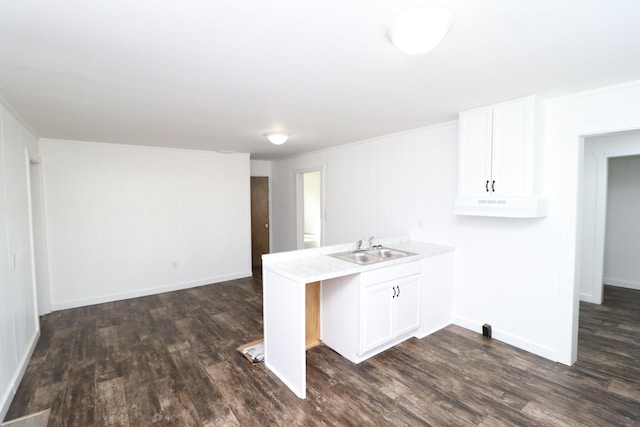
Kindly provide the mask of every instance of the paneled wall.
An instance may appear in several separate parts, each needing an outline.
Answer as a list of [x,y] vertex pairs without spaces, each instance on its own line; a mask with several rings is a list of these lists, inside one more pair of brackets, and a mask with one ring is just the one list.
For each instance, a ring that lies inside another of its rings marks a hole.
[[250,210],[250,164],[248,155],[71,141],[43,140],[40,145],[43,165],[52,305],[54,310],[168,291],[223,281],[251,275]]
[[544,193],[549,201],[549,217],[536,219],[519,219],[453,216],[452,211],[456,192],[457,152],[457,123],[450,123],[383,137],[273,162],[272,169],[274,195],[273,242],[274,252],[295,249],[295,192],[293,186],[295,171],[305,167],[326,168],[326,245],[354,241],[371,235],[387,236],[419,229],[436,240],[454,242],[456,248],[453,308],[453,322],[479,332],[483,323],[491,323],[495,338],[548,358],[569,364],[576,360],[577,348],[578,300],[580,289],[578,262],[575,257],[581,243],[577,231],[582,219],[579,209],[581,168],[584,158],[583,136],[640,128],[640,81],[581,93],[545,102]]
[[0,420],[3,419],[25,369],[39,335],[39,328],[32,257],[28,170],[29,156],[37,157],[36,138],[4,105],[0,104],[0,294]]
[[273,162],[273,201],[274,223],[273,244],[274,252],[294,249],[296,240],[295,231],[295,171],[310,169],[324,169],[326,221],[324,246],[366,239],[370,236],[387,237],[407,233],[412,229],[422,229],[432,235],[451,237],[454,220],[452,209],[456,186],[457,122],[444,124],[383,137],[311,154]]
[[[604,283],[612,285],[626,287],[640,290],[640,263],[638,259],[640,252],[640,156],[636,155],[609,159],[605,245],[604,270]],[[634,135],[640,153],[640,133]]]

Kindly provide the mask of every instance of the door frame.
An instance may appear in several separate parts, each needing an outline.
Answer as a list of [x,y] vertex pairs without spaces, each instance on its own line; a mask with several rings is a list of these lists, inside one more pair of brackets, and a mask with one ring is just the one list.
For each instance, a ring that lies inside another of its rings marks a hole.
[[583,220],[581,211],[584,186],[584,178],[583,173],[585,138],[622,131],[632,131],[640,129],[640,116],[627,116],[620,118],[601,119],[595,122],[561,125],[561,139],[564,144],[562,156],[568,166],[563,168],[562,185],[559,196],[563,202],[559,220],[562,224],[560,235],[559,283],[558,302],[557,347],[555,360],[569,366],[577,360],[578,346],[579,311],[581,280],[580,249],[582,242],[581,232]]
[[[584,268],[581,273],[587,277],[581,277],[581,283],[588,282],[591,293],[581,292],[581,300],[592,303],[599,304],[603,303],[605,245],[608,181],[609,159],[629,156],[640,155],[640,129],[636,131],[630,131],[612,132],[599,135],[592,135],[584,141],[585,151],[584,156],[588,156],[587,147],[594,156],[595,162],[595,185],[583,188],[586,193],[584,199],[592,199],[595,203],[588,207],[591,211],[594,219],[593,224],[587,224],[583,229],[582,245],[587,245],[593,248],[593,253],[588,255],[592,259],[582,259],[581,263],[591,265],[591,268]],[[618,135],[638,133],[639,140],[630,142],[620,141],[590,141],[591,138],[612,137]],[[586,178],[583,174],[582,182],[584,185]],[[580,291],[585,291],[583,286]]]
[[[46,229],[43,186],[42,172],[42,165],[40,159],[29,154],[28,149],[25,148],[26,168],[28,191],[29,225],[32,279],[36,317],[44,315],[52,312],[52,304],[46,233]],[[35,212],[35,206],[40,208]]]
[[325,179],[326,175],[324,166],[311,167],[296,169],[293,171],[295,176],[295,195],[296,217],[296,249],[304,249],[304,184],[303,180],[304,174],[312,172],[320,172],[320,199],[321,222],[320,245],[325,244],[326,228],[326,205],[325,207],[326,195],[325,193],[326,185]]

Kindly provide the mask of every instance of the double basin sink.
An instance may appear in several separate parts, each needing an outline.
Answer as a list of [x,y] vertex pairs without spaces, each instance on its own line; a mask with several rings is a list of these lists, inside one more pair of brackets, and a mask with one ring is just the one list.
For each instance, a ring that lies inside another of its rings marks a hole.
[[417,255],[415,253],[389,248],[378,248],[374,249],[344,252],[329,254],[328,255],[335,258],[362,265],[366,265]]

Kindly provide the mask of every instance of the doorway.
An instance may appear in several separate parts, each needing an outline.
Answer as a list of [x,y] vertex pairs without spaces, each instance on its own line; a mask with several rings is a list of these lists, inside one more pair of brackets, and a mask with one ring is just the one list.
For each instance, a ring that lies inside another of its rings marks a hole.
[[269,214],[269,177],[251,177],[251,236],[252,258],[252,268],[253,276],[260,279],[262,278],[262,264],[261,255],[269,253],[270,249]]
[[[640,154],[631,156],[611,157],[608,161],[607,202],[607,211],[605,225],[605,242],[603,274],[603,284],[636,290],[640,290],[640,265],[637,261],[637,257],[640,252]],[[640,133],[636,138],[640,144]]]
[[316,248],[322,246],[323,238],[323,221],[322,170],[311,170],[310,171],[298,172],[296,181],[297,205],[297,249],[303,249]]
[[[583,179],[580,268],[580,300],[601,305],[603,298],[603,288],[605,280],[613,285],[630,287],[628,282],[640,282],[640,272],[633,271],[636,263],[627,259],[637,251],[629,246],[635,244],[636,240],[628,238],[634,233],[640,234],[640,224],[636,224],[640,211],[640,194],[637,183],[640,172],[640,131],[630,131],[592,136],[584,139]],[[608,250],[615,252],[607,256]]]

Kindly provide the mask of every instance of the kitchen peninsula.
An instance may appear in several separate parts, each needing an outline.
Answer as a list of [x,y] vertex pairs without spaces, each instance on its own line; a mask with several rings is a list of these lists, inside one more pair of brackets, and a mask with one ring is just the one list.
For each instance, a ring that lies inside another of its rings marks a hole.
[[353,244],[340,245],[263,255],[263,302],[265,353],[265,366],[273,372],[300,398],[306,398],[306,332],[307,314],[306,305],[307,283],[320,282],[320,308],[319,312],[320,340],[333,349],[353,362],[358,363],[413,336],[421,338],[451,323],[452,280],[453,272],[453,248],[404,238],[377,240],[384,247],[407,252],[409,256],[368,264],[359,264],[335,258],[329,255],[355,249]]

